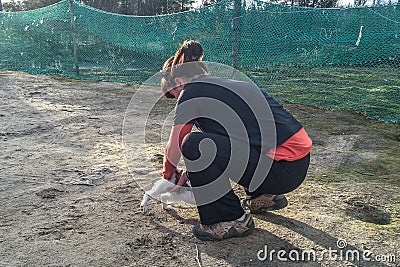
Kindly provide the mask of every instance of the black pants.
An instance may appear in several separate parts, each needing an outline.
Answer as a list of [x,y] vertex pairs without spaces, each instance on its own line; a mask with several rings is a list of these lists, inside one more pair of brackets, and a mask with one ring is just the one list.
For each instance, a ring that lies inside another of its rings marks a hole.
[[[201,223],[207,225],[225,221],[231,221],[237,219],[243,215],[244,211],[241,206],[239,199],[230,186],[230,179],[243,186],[250,197],[254,198],[263,194],[284,194],[290,192],[299,187],[306,177],[310,159],[310,155],[295,161],[274,161],[262,153],[256,148],[251,148],[249,152],[249,157],[241,157],[237,155],[231,156],[231,148],[229,138],[221,135],[199,132],[193,132],[186,136],[182,145],[182,152],[188,172],[188,177],[191,183],[196,201]],[[210,161],[205,163],[206,168],[199,168],[192,163],[208,152],[200,149],[200,143],[207,139],[211,139],[217,151],[214,157]],[[235,174],[224,172],[229,164],[240,166],[246,161],[243,169],[239,172],[241,177],[233,177]],[[227,190],[220,190],[221,186],[213,186],[209,187],[205,190],[196,191],[196,187],[201,187],[216,181],[225,188],[230,188]],[[252,181],[262,181],[257,183],[257,188],[252,189]],[[213,200],[207,202],[207,198]]]

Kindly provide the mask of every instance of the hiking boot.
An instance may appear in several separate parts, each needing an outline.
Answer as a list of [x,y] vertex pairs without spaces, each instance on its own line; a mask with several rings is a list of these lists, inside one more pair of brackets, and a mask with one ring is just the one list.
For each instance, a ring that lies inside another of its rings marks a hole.
[[270,211],[277,210],[285,208],[288,204],[288,202],[285,196],[286,195],[280,194],[282,195],[276,195],[264,194],[260,196],[253,199],[247,198],[243,200],[242,201],[242,205],[244,209],[246,209],[250,210],[250,213],[257,214],[257,213],[261,213],[265,211]]
[[255,227],[251,214],[246,213],[245,219],[242,221],[237,220],[225,222],[222,222],[210,225],[204,225],[200,224],[193,227],[193,234],[201,240],[206,241],[218,241],[223,240],[234,237],[241,237],[249,235],[253,231]]

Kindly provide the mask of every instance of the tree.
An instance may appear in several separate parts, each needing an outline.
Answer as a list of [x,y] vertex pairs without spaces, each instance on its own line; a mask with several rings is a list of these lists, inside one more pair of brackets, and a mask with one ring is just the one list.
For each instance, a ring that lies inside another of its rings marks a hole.
[[181,4],[181,10],[179,11],[186,11],[192,8],[192,7],[195,2],[194,0],[180,0]]
[[61,0],[38,0],[34,1],[30,0],[25,0],[21,2],[24,7],[24,10],[29,10],[36,9],[48,6],[49,5],[59,2]]
[[[116,13],[130,15],[138,15],[140,16],[145,15],[149,16],[173,13],[190,10],[196,1],[194,0],[120,0],[116,1],[102,0],[76,0],[82,3],[101,10]],[[19,1],[13,0],[3,5],[4,10],[15,12],[16,11],[22,11],[35,9],[47,6],[58,2],[61,0],[25,0]],[[213,4],[222,0],[203,0],[203,4]]]
[[202,6],[206,6],[218,3],[219,2],[223,0],[202,0]]
[[23,11],[24,9],[24,8],[21,2],[17,2],[13,0],[12,1],[4,3],[2,6],[4,11],[14,12],[19,11]]
[[95,0],[80,0],[80,2],[98,9],[115,13],[130,15],[156,15],[172,13],[183,11],[190,9],[195,1],[193,0],[123,0],[117,1]]
[[[367,0],[354,0],[354,6],[364,6],[367,2]],[[376,1],[379,2],[381,1]]]
[[[58,2],[61,0],[37,0],[33,1],[29,0],[17,1],[13,0],[5,3],[1,6],[3,6],[4,11],[8,11],[13,12],[31,10],[41,8]],[[1,0],[0,0],[0,4],[1,4]]]
[[[309,7],[320,8],[329,8],[336,7],[338,2],[338,0],[271,0],[271,2],[275,2],[281,4],[293,6]],[[359,0],[354,0],[357,1]],[[362,1],[364,0],[360,0]]]
[[2,2],[1,0],[0,1],[0,11],[3,11]]

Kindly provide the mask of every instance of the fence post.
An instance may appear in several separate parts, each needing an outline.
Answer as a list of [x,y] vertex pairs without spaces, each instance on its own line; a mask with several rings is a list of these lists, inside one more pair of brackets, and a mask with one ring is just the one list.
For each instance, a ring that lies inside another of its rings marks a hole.
[[235,0],[234,3],[234,14],[233,18],[232,35],[232,67],[236,69],[238,68],[238,58],[239,52],[240,46],[239,48],[240,38],[240,28],[241,8],[241,0]]
[[73,52],[75,65],[75,69],[76,75],[80,76],[79,75],[79,67],[78,54],[78,50],[76,36],[75,24],[74,7],[74,0],[69,0],[70,6],[70,14],[71,22],[72,34],[73,48]]

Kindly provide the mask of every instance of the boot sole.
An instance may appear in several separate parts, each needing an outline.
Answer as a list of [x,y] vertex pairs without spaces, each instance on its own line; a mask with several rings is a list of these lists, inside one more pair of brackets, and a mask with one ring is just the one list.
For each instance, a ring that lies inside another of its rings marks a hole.
[[258,214],[271,211],[278,210],[285,208],[288,204],[287,198],[285,196],[277,200],[274,200],[275,204],[269,207],[265,207],[255,210],[250,210],[252,214]]
[[242,233],[240,233],[233,227],[221,238],[216,237],[208,233],[198,231],[198,226],[194,226],[192,230],[194,235],[199,239],[203,241],[221,241],[229,238],[238,237],[243,237],[247,236],[251,234],[255,228],[255,225],[253,220],[252,219],[248,226],[249,229]]

